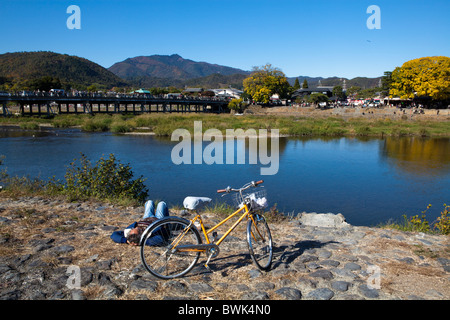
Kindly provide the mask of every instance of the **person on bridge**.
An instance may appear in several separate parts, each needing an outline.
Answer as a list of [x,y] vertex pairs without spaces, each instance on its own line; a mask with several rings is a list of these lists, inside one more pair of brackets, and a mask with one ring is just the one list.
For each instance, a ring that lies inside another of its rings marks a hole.
[[[139,244],[142,234],[150,224],[159,219],[169,216],[169,213],[167,205],[164,201],[159,202],[155,211],[155,205],[152,200],[148,200],[145,204],[144,208],[145,208],[143,217],[140,221],[132,223],[132,224],[122,231],[114,231],[111,236],[112,240],[117,243],[127,243],[134,246],[140,245]],[[155,235],[147,240],[147,245],[151,245],[156,244],[162,240],[160,235]]]

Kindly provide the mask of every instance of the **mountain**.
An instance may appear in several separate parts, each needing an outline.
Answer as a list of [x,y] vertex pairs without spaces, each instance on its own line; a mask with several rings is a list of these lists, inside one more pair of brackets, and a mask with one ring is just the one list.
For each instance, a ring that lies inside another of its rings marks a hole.
[[186,80],[163,78],[158,78],[145,76],[139,77],[134,78],[128,81],[132,86],[144,88],[161,87],[175,87],[179,88],[190,87],[201,87],[205,89],[210,89],[227,87],[232,86],[233,88],[242,89],[243,87],[243,81],[248,75],[240,74],[225,75],[217,74],[211,74],[211,75],[204,77],[190,79]]
[[[84,58],[51,52],[43,51],[39,52],[21,52],[0,54],[0,89],[7,87],[3,84],[8,83],[9,88],[17,84],[17,89],[37,87],[36,83],[44,78],[48,85],[54,86],[53,83],[60,83],[63,88],[75,88],[83,90],[94,83],[100,89],[107,89],[124,86],[145,88],[174,86],[178,88],[191,87],[202,87],[206,89],[232,86],[236,88],[242,89],[244,80],[251,72],[235,68],[204,62],[197,62],[183,58],[176,54],[168,56],[161,55],[143,56],[132,58],[116,63],[107,69],[95,63]],[[305,78],[308,82],[309,87],[315,87],[319,85],[319,81],[322,86],[330,86],[343,85],[343,78],[333,77],[328,78],[300,76],[287,79],[292,86],[297,77],[301,86]],[[347,88],[358,86],[362,88],[378,87],[381,77],[373,78],[358,77],[353,79],[345,79]]]
[[[187,86],[192,87],[214,88],[228,86],[239,88],[243,88],[243,81],[251,72],[235,68],[204,62],[198,62],[183,58],[177,54],[171,55],[162,55],[140,56],[127,59],[121,62],[116,63],[107,69],[116,75],[127,81],[132,85],[138,87],[168,87],[166,86],[183,87]],[[319,85],[319,81],[321,86],[332,86],[341,85],[344,78],[332,77],[328,78],[316,77],[298,76],[301,85],[306,78],[310,87],[315,87]],[[369,78],[359,77],[352,79],[345,79],[347,88],[354,86],[358,86],[362,88],[378,87],[379,78]],[[289,83],[293,85],[296,77],[288,78]]]
[[168,56],[164,55],[140,56],[126,59],[111,66],[108,70],[120,77],[127,80],[131,80],[142,79],[146,77],[150,78],[165,79],[186,80],[204,77],[214,74],[218,74],[226,76],[237,74],[249,74],[249,72],[240,69],[203,62],[197,62],[183,58],[176,54]]
[[243,89],[243,80],[249,75],[245,74],[238,74],[224,75],[215,73],[205,77],[197,78],[184,81],[185,86],[192,87],[201,87],[210,89],[219,88],[224,88],[230,86],[237,89]]
[[47,77],[51,77],[59,79],[62,84],[80,86],[88,86],[94,83],[105,87],[122,86],[127,84],[125,81],[101,66],[89,60],[75,56],[44,51],[38,52],[24,52],[6,53],[0,55],[0,77],[9,79],[13,82],[26,81]]

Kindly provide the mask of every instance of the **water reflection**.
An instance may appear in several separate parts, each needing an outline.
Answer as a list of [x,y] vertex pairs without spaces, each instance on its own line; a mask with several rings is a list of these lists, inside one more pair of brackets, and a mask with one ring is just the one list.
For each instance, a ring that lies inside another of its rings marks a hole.
[[55,135],[56,133],[53,129],[43,128],[39,130],[24,130],[19,127],[12,127],[0,126],[0,138],[11,138],[32,137],[45,137],[51,135]]
[[[269,136],[257,137],[259,136],[236,136],[229,138],[224,136],[220,139],[213,138],[203,141],[194,141],[192,136],[191,142],[187,148],[189,149],[190,159],[186,159],[185,163],[191,164],[195,163],[195,153],[200,150],[202,151],[203,159],[202,163],[217,164],[257,164],[262,162],[263,156],[267,162],[279,161],[278,157],[282,156],[287,146],[288,139],[284,137],[277,139],[273,139]],[[171,137],[156,137],[155,135],[154,139],[162,143],[173,147],[179,143],[184,142],[182,138],[172,141]],[[182,151],[175,155],[182,157]],[[186,151],[184,147],[179,147],[179,149]],[[211,158],[209,161],[204,158]],[[141,137],[145,138],[145,134]]]
[[448,172],[450,168],[450,139],[446,138],[433,138],[405,137],[399,138],[387,137],[381,145],[381,156],[385,158],[390,164],[407,173],[428,176],[436,176]]

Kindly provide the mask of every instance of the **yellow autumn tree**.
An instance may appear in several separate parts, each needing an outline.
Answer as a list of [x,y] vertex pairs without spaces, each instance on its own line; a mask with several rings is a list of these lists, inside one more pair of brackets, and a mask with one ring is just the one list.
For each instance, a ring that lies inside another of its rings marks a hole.
[[262,67],[254,67],[252,74],[243,81],[244,89],[247,94],[251,96],[255,102],[269,103],[272,95],[277,94],[282,98],[286,98],[291,89],[291,87],[285,75],[281,70],[274,68],[270,63]]
[[450,58],[443,56],[437,56],[435,57],[425,57],[408,61],[403,64],[402,67],[397,67],[392,73],[392,81],[389,93],[391,97],[399,97],[403,99],[425,96],[430,97],[434,100],[441,100],[450,98]]

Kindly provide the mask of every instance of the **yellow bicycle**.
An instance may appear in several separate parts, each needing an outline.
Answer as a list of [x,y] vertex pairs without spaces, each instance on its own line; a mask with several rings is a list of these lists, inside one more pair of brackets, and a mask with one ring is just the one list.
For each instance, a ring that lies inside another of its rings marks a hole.
[[[209,260],[218,256],[220,245],[225,239],[243,220],[247,218],[247,239],[249,251],[253,261],[262,270],[269,270],[272,262],[273,248],[271,233],[268,225],[264,217],[260,212],[267,204],[267,200],[259,192],[243,193],[249,188],[261,188],[262,180],[257,182],[251,182],[238,189],[228,188],[216,191],[220,193],[228,193],[235,192],[240,202],[239,208],[233,213],[210,229],[206,230],[199,212],[200,207],[211,201],[211,198],[199,197],[187,197],[184,202],[185,209],[196,211],[195,217],[190,220],[174,216],[166,217],[155,222],[146,229],[141,238],[141,260],[146,269],[153,275],[162,279],[170,279],[182,276],[189,272],[195,266],[202,252],[206,253],[207,260],[204,266],[208,267]],[[232,218],[240,214],[242,215],[219,239],[215,230]],[[202,232],[206,243],[202,242],[200,231]]]

